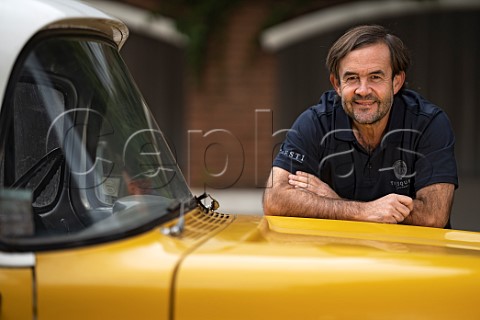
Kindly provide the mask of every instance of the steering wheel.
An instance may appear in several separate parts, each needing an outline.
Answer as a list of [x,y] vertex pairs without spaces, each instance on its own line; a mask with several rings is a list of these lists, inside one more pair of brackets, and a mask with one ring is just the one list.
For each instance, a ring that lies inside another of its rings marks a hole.
[[[40,159],[18,179],[10,186],[15,189],[26,188],[32,189],[32,203],[34,203],[50,182],[61,167],[61,176],[63,176],[64,166],[64,157],[61,148],[55,148]],[[42,213],[51,210],[57,201],[60,194],[58,191],[54,200],[50,204],[39,207],[33,207],[34,213]]]

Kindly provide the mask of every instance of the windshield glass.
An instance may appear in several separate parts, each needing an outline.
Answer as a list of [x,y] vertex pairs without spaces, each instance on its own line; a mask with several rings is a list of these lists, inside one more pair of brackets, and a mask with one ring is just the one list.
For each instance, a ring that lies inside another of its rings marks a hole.
[[11,80],[2,109],[2,121],[7,124],[4,137],[1,170],[1,183],[4,189],[26,189],[32,191],[32,207],[34,222],[34,232],[19,231],[12,233],[10,238],[17,240],[66,241],[70,239],[100,238],[104,235],[120,234],[166,217],[173,203],[193,198],[173,155],[127,71],[115,47],[109,43],[99,39],[59,36],[52,38],[43,38],[31,46]]

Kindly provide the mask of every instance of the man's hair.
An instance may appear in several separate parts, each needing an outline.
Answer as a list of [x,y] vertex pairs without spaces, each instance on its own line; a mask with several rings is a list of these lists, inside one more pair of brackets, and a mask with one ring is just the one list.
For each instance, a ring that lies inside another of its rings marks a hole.
[[392,34],[385,28],[383,26],[375,25],[362,25],[350,29],[335,42],[330,49],[326,59],[326,66],[330,73],[335,75],[336,78],[339,79],[339,65],[341,60],[349,53],[354,50],[370,45],[381,43],[385,43],[389,48],[391,60],[392,76],[396,75],[403,71],[406,72],[410,64],[410,56],[408,50],[399,37]]

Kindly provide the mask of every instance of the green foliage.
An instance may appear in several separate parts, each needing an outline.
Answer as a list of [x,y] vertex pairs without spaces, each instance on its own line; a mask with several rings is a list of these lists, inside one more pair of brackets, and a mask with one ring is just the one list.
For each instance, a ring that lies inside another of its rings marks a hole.
[[273,6],[269,16],[265,20],[261,28],[263,30],[278,24],[286,21],[294,16],[298,15],[301,12],[309,7],[313,1],[311,0],[287,0],[275,2]]
[[200,1],[190,0],[173,0],[171,1],[162,1],[158,11],[161,14],[170,16],[176,20],[178,29],[189,37],[189,41],[187,47],[187,60],[195,76],[198,77],[201,73],[205,59],[209,39],[214,34],[221,31],[231,9],[235,7],[240,1],[238,0],[204,0]]
[[[188,36],[189,40],[187,46],[187,61],[194,76],[198,79],[203,69],[209,41],[214,36],[220,37],[230,13],[241,1],[235,0],[162,0],[158,6],[156,12],[165,16],[169,16],[176,21],[178,30]],[[270,1],[272,8],[270,13],[265,19],[264,23],[260,26],[258,34],[265,29],[285,21],[293,17],[320,7],[325,6],[325,3],[330,1],[300,0],[284,0]]]

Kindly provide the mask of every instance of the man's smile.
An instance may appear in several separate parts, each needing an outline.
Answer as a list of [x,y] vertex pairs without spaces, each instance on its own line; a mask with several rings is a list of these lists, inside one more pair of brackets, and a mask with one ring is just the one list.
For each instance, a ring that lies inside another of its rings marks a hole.
[[377,104],[377,101],[367,100],[356,100],[352,101],[353,104],[358,106],[366,108],[365,107],[369,108]]

